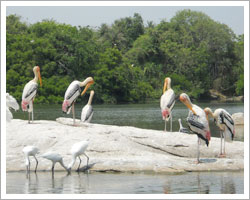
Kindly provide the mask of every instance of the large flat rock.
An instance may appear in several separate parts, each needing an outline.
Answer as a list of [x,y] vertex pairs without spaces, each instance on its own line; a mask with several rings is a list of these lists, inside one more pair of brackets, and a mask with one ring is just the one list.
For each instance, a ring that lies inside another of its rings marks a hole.
[[[208,148],[204,145],[200,147],[200,155],[202,163],[195,165],[197,146],[197,136],[193,134],[188,134],[176,132],[168,132],[124,126],[116,126],[96,124],[83,124],[77,119],[77,126],[72,126],[72,119],[66,118],[58,118],[57,121],[48,121],[44,120],[36,121],[32,124],[28,124],[27,121],[15,119],[6,125],[6,140],[7,154],[6,167],[7,171],[14,171],[25,170],[24,156],[22,152],[23,147],[27,145],[35,145],[41,150],[38,156],[39,163],[38,170],[51,170],[51,162],[43,158],[39,156],[47,151],[53,151],[59,153],[63,156],[66,166],[70,163],[71,159],[70,150],[72,145],[79,141],[88,139],[90,143],[86,153],[90,158],[89,163],[92,171],[108,171],[135,172],[139,171],[170,172],[199,171],[240,170],[244,169],[244,142],[236,141],[230,143],[226,142],[226,148],[227,158],[218,158],[220,146],[220,138],[216,138],[212,137]],[[54,170],[63,170],[63,168],[57,163]],[[31,169],[34,169],[35,161],[31,157]],[[76,169],[78,165],[78,159],[73,168]],[[83,155],[83,163],[86,164],[86,160]]]

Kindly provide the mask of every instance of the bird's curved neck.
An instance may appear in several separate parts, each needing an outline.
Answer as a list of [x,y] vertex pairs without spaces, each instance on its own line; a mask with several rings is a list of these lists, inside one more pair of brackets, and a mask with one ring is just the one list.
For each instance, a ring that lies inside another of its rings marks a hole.
[[34,72],[34,76],[35,74],[33,81],[36,82],[38,81],[38,73],[36,72]]
[[62,160],[58,163],[60,163],[62,167],[66,170],[68,170],[68,169],[64,164],[63,160]]
[[181,121],[179,120],[180,129],[181,128],[183,128]]
[[90,93],[90,96],[88,101],[88,105],[91,105],[93,97],[93,93]]
[[28,166],[30,161],[29,160],[29,156],[26,155],[25,158],[25,165]]
[[68,168],[72,168],[72,167],[74,164],[76,160],[76,156],[74,154],[72,157],[72,160],[68,167]]

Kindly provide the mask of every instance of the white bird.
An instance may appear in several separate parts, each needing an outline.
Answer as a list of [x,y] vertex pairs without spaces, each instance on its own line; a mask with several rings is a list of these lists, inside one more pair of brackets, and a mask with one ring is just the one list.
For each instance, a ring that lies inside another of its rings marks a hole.
[[95,91],[91,90],[89,98],[87,105],[84,106],[81,113],[81,121],[83,122],[87,122],[88,124],[91,120],[93,116],[93,112],[94,113],[92,105],[91,105],[94,94],[94,92]]
[[13,96],[9,95],[9,93],[6,93],[6,119],[9,123],[11,120],[12,118],[13,120],[13,116],[11,112],[10,113],[10,108],[13,108],[15,111],[19,109],[19,105],[16,100]]
[[22,96],[22,110],[24,111],[28,111],[29,115],[29,121],[28,121],[30,124],[30,112],[32,112],[32,123],[34,118],[33,111],[33,102],[37,92],[38,84],[37,85],[38,78],[40,82],[40,86],[42,86],[42,81],[40,73],[40,68],[39,66],[35,66],[33,69],[33,70],[35,77],[25,85]]
[[[92,77],[88,77],[82,82],[76,80],[71,83],[68,87],[65,93],[63,105],[62,103],[62,111],[65,113],[69,114],[71,110],[71,106],[72,107],[73,121],[74,126],[75,124],[75,114],[74,105],[77,98],[80,94],[81,94],[81,96],[85,93],[90,86],[91,85],[95,82],[94,81]],[[83,92],[81,93],[81,87],[82,87],[85,86],[85,88]]]
[[198,138],[197,149],[197,163],[200,163],[199,156],[200,153],[199,146],[201,142],[200,138],[201,140],[205,142],[207,146],[209,145],[210,137],[211,137],[209,125],[208,121],[205,114],[204,110],[199,107],[198,106],[191,103],[190,99],[187,94],[183,93],[180,96],[180,101],[182,101],[188,108],[190,110],[187,118],[187,122],[190,129],[193,133],[197,134]]
[[168,77],[166,77],[164,82],[163,95],[161,96],[160,103],[161,111],[163,120],[165,120],[165,129],[164,129],[166,132],[166,124],[169,120],[170,118],[170,130],[172,133],[172,110],[175,104],[175,94],[172,88],[171,87],[171,79]]
[[[225,140],[228,139],[231,141],[233,140],[235,133],[234,121],[230,114],[224,109],[220,108],[215,110],[213,114],[212,110],[209,108],[205,108],[204,110],[206,114],[207,118],[207,120],[210,115],[213,119],[214,117],[214,122],[215,122],[220,131],[221,140],[220,155],[218,156],[223,157],[225,157]],[[222,152],[222,138],[224,138],[224,152]]]
[[185,133],[189,133],[188,129],[183,127],[181,121],[181,119],[178,119],[180,128],[179,127],[179,132]]
[[78,157],[80,162],[78,167],[77,170],[78,172],[81,164],[81,160],[80,156],[83,155],[85,155],[87,159],[87,169],[88,167],[89,158],[86,154],[85,151],[87,148],[89,144],[89,141],[81,141],[79,142],[74,144],[71,149],[72,159],[72,160],[68,167],[69,173],[71,170],[71,169],[75,162],[77,157]]
[[37,169],[38,163],[38,159],[37,161],[36,154],[40,153],[39,152],[39,149],[35,146],[25,146],[22,151],[23,151],[25,158],[26,171],[27,173],[30,172],[30,161],[29,157],[32,156],[35,158],[36,161],[35,174]]
[[60,163],[61,166],[67,171],[68,171],[67,167],[64,165],[63,158],[60,154],[52,152],[46,152],[48,153],[44,153],[42,156],[42,157],[47,159],[51,161],[52,161],[52,173],[54,173],[54,167],[57,162]]

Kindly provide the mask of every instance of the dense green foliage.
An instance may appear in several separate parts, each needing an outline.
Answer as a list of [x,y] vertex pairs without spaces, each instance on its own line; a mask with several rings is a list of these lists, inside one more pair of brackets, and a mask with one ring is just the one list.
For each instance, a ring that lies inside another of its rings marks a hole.
[[[184,91],[195,99],[207,98],[209,89],[215,89],[226,95],[244,95],[244,35],[236,36],[228,26],[214,21],[204,13],[184,10],[175,15],[169,22],[163,21],[156,25],[150,22],[145,26],[140,15],[136,13],[133,17],[128,17],[116,20],[112,25],[102,24],[100,28],[96,30],[89,27],[76,27],[58,23],[52,20],[47,20],[29,25],[20,21],[20,16],[12,15],[8,16],[6,29],[7,39],[7,91],[20,101],[24,85],[34,77],[32,69],[35,65],[40,65],[43,84],[39,89],[36,102],[45,103],[62,103],[66,89],[73,80],[82,80],[91,75],[96,83],[90,87],[96,91],[94,101],[101,103],[140,102],[157,99],[161,97],[164,78],[168,76],[172,78],[172,87],[177,95]],[[79,98],[80,100],[88,100],[85,98]]]

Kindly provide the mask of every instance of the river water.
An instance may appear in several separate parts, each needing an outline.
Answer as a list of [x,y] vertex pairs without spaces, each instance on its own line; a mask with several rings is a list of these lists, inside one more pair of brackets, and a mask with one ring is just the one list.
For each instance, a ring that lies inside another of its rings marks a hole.
[[[131,104],[109,105],[93,105],[94,113],[91,123],[112,125],[127,126],[131,126],[148,129],[160,130],[164,130],[164,121],[162,120],[160,108],[158,103],[151,103],[147,104]],[[61,109],[61,105],[38,105],[34,104],[34,116],[35,120],[54,120],[59,117],[71,117],[72,119],[72,114],[63,114]],[[244,112],[244,103],[220,103],[198,102],[200,103],[195,103],[201,107],[201,108],[210,107],[213,111],[218,108],[224,108],[231,114],[239,112]],[[184,127],[187,127],[186,123],[186,119],[189,111],[185,105],[177,101],[173,110],[173,131],[179,131],[179,125],[178,118],[182,119],[182,123]],[[211,118],[210,121],[210,125],[211,135],[214,137],[220,137],[219,131]],[[24,119],[28,120],[28,114],[20,110],[13,113],[14,118]],[[81,111],[84,105],[77,103],[75,106],[76,114],[76,118],[80,119],[81,115]],[[236,134],[235,140],[243,141],[244,137],[244,131],[242,127]],[[167,131],[170,128],[169,123],[167,125]]]
[[165,194],[227,194],[244,194],[244,175],[243,171],[233,172],[193,172],[178,174],[155,174],[139,173],[135,174],[127,173],[91,173],[89,174],[72,172],[71,176],[64,172],[55,172],[54,177],[48,172],[39,172],[36,174],[33,172],[27,177],[25,172],[11,172],[7,173],[7,179],[6,183],[7,187],[7,194]]

